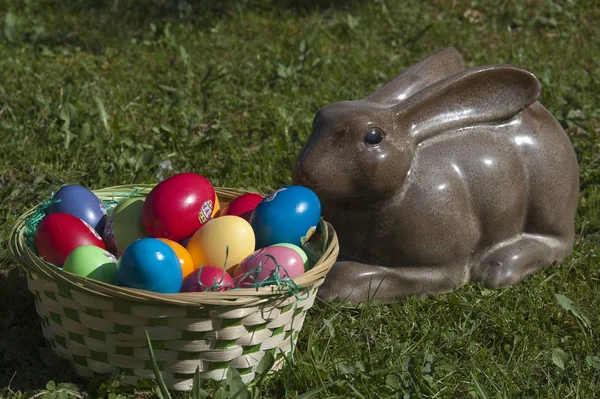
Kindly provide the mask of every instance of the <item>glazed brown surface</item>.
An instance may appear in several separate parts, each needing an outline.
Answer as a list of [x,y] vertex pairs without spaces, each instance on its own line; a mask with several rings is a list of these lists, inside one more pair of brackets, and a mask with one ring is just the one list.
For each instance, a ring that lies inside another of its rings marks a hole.
[[579,192],[579,172],[575,153],[568,137],[558,122],[538,101],[541,90],[540,83],[533,74],[510,65],[491,65],[464,69],[461,55],[450,47],[431,54],[364,99],[329,104],[316,114],[312,133],[293,169],[293,182],[313,189],[321,198],[324,218],[334,226],[339,236],[342,254],[318,294],[324,300],[337,298],[354,303],[369,299],[390,303],[412,294],[449,292],[468,282],[482,282],[488,287],[501,288],[516,284],[542,267],[559,263],[571,253],[574,241],[574,220]]

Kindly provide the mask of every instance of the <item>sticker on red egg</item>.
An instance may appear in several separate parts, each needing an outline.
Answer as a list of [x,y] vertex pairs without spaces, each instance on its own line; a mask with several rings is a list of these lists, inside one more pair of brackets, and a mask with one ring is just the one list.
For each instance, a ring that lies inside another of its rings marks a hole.
[[199,219],[202,224],[206,223],[211,217],[213,209],[213,204],[212,200],[206,200],[202,205],[199,214]]
[[280,192],[287,190],[286,186],[282,188],[278,189],[275,191],[271,193],[266,195],[263,200],[263,201],[268,202],[273,201],[271,200],[275,199],[276,195]]

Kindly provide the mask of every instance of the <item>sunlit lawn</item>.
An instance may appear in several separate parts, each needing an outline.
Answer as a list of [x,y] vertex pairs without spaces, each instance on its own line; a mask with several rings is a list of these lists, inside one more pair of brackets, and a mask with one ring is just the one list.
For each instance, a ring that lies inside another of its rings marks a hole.
[[0,12],[0,200],[0,397],[19,397],[19,392],[44,390],[48,381],[75,383],[89,397],[133,394],[127,389],[106,383],[98,388],[76,377],[65,363],[54,364],[44,343],[24,276],[8,253],[6,239],[15,220],[22,212],[47,198],[62,183],[77,183],[93,188],[132,183],[151,183],[178,171],[191,170],[209,177],[215,185],[266,190],[289,184],[291,163],[309,135],[312,118],[318,109],[332,101],[361,98],[431,51],[450,45],[460,50],[469,66],[487,63],[511,63],[533,72],[542,81],[542,103],[556,116],[572,140],[580,162],[581,190],[575,253],[559,268],[544,270],[518,286],[498,292],[467,285],[455,293],[432,298],[412,298],[403,304],[347,310],[318,303],[309,313],[296,349],[294,365],[268,378],[260,389],[265,398],[293,397],[323,387],[316,397],[555,398],[592,398],[600,388],[599,298],[600,166],[598,131],[600,124],[600,66],[598,62],[600,6],[596,1],[525,1],[518,4],[475,1],[260,1],[113,1],[75,0],[67,2],[4,0]]

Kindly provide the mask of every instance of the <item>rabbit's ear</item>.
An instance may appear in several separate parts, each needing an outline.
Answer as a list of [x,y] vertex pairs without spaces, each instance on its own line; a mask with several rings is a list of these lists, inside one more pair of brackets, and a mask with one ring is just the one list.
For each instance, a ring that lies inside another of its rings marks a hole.
[[430,54],[421,60],[416,64],[407,69],[373,93],[365,98],[365,100],[384,105],[395,105],[426,87],[438,81],[463,70],[464,66],[462,56],[453,48],[445,48]]
[[394,108],[397,123],[401,129],[406,129],[419,142],[448,130],[485,123],[506,121],[539,99],[541,91],[540,83],[532,73],[512,66],[504,65],[492,65],[473,68],[447,78],[423,90]]

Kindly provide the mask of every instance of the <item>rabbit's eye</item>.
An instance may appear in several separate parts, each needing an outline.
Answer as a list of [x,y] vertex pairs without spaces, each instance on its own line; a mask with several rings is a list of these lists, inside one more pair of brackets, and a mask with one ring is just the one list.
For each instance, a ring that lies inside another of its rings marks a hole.
[[380,129],[376,128],[371,128],[365,133],[364,138],[364,142],[370,145],[374,145],[378,144],[382,142],[384,137],[383,133]]

